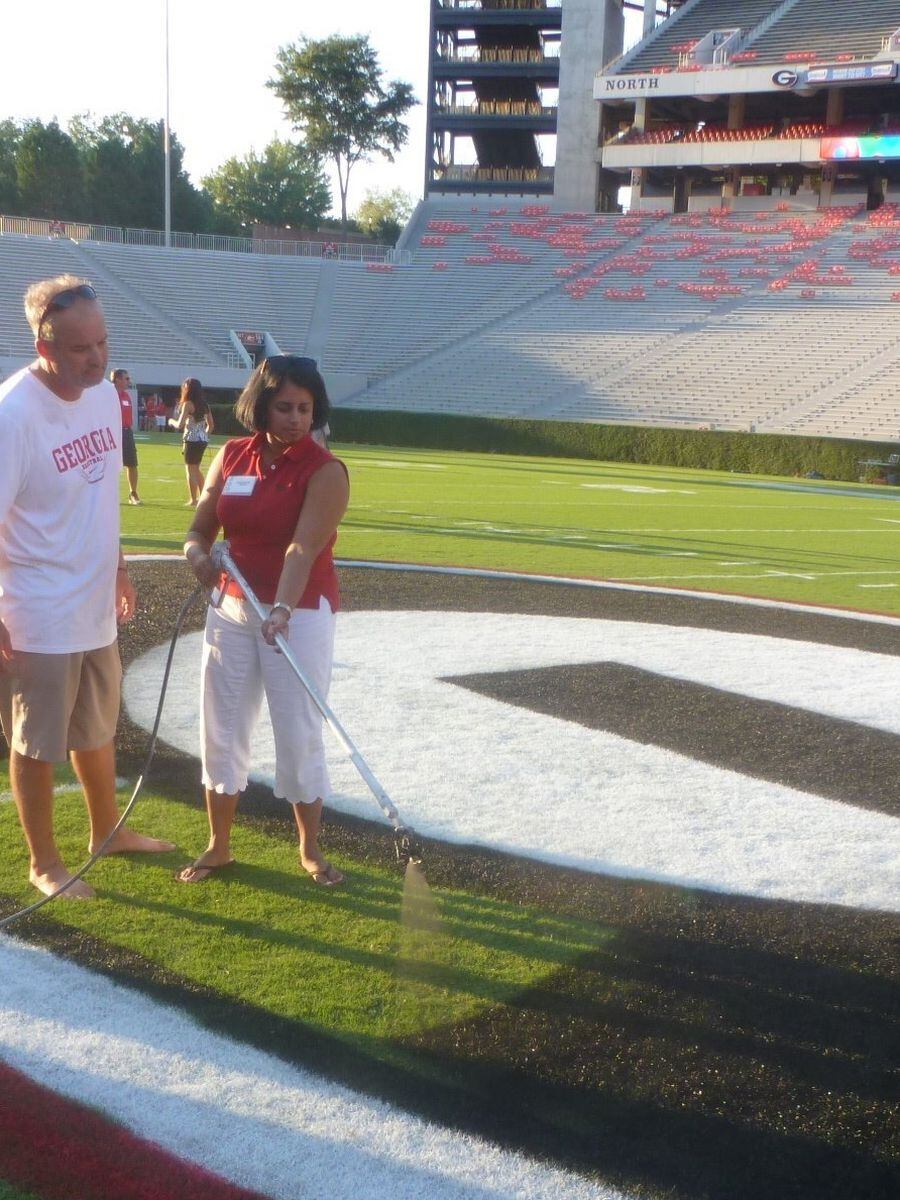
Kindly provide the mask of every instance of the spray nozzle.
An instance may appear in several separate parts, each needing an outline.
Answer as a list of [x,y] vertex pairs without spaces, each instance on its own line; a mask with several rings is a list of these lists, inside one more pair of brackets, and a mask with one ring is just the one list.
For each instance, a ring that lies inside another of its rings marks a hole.
[[395,829],[395,850],[398,862],[401,866],[406,867],[410,862],[421,863],[421,850],[417,836],[411,828],[401,825]]

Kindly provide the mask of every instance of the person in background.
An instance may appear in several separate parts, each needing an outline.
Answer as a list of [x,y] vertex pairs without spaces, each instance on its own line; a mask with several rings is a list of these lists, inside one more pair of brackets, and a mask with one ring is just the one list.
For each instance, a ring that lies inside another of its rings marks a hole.
[[345,465],[313,441],[309,431],[327,421],[329,405],[324,383],[312,359],[282,354],[264,360],[254,371],[235,408],[237,418],[253,435],[227,442],[212,463],[199,506],[185,541],[185,557],[198,580],[209,588],[223,583],[209,553],[220,529],[230,543],[232,557],[260,602],[269,606],[267,619],[260,621],[232,579],[227,582],[220,607],[208,609],[201,674],[201,758],[210,837],[207,849],[177,876],[184,883],[197,883],[234,864],[229,840],[240,793],[247,785],[253,732],[265,693],[273,728],[276,758],[275,795],[291,804],[299,837],[301,866],[319,886],[336,886],[344,876],[324,857],[318,842],[323,802],[330,789],[323,744],[322,716],[275,645],[275,635],[283,634],[317,692],[324,697],[329,687],[339,589],[331,550],[350,495]]
[[331,431],[329,423],[326,420],[321,427],[313,428],[310,435],[317,444],[328,450],[328,440],[331,435]]
[[116,389],[121,409],[122,427],[122,458],[130,490],[128,504],[135,505],[142,505],[138,492],[138,461],[133,431],[134,421],[134,407],[130,392],[131,380],[127,370],[120,368],[112,371],[110,378]]
[[[133,617],[137,598],[119,544],[120,409],[113,384],[104,378],[108,360],[107,327],[95,289],[87,281],[69,274],[34,283],[25,293],[25,315],[34,336],[37,360],[0,385],[0,441],[5,451],[0,478],[0,723],[10,747],[9,767],[12,791],[30,854],[29,882],[47,896],[65,886],[64,898],[91,898],[94,890],[67,870],[56,844],[53,819],[54,764],[70,758],[84,794],[90,821],[89,849],[102,846],[118,822],[114,737],[120,701],[121,668],[115,628]],[[123,825],[115,834],[104,852],[169,851],[174,845],[138,834]]]
[[177,416],[169,419],[169,426],[183,433],[183,454],[189,494],[189,499],[186,506],[196,507],[202,494],[204,481],[200,466],[208,444],[209,437],[214,429],[214,422],[210,408],[204,399],[200,380],[189,378],[182,382]]

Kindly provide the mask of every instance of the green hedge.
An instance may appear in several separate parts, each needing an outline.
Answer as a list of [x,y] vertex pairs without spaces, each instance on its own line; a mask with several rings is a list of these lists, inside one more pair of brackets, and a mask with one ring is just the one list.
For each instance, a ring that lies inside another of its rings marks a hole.
[[[873,481],[881,473],[859,469],[859,459],[884,459],[898,448],[894,444],[783,435],[568,422],[513,420],[392,411],[337,408],[333,411],[330,423],[334,440],[349,443],[586,459],[641,464],[742,472],[761,475],[792,476],[815,470],[827,479],[855,481],[862,475]],[[247,433],[234,418],[233,405],[213,404],[216,433],[234,436]]]
[[744,472],[753,474],[791,476],[815,470],[827,479],[855,481],[860,477],[859,459],[884,459],[898,448],[892,444],[783,435],[583,423],[482,418],[390,411],[335,408],[331,421],[333,437],[339,442],[588,459],[654,465]]
[[234,415],[234,403],[211,403],[210,407],[215,425],[215,434],[233,436],[246,435],[247,431],[238,423]]

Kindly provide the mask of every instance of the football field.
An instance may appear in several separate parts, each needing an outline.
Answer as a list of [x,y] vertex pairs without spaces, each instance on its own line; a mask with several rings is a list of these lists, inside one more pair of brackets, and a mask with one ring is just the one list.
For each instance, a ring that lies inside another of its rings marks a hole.
[[[54,903],[3,931],[0,947],[0,1200],[299,1200],[325,1187],[336,1200],[755,1200],[893,1200],[900,1186],[895,1095],[897,872],[900,862],[896,618],[827,607],[898,613],[896,489],[611,464],[337,445],[352,477],[352,504],[338,536],[342,599],[329,701],[422,845],[421,872],[399,869],[390,830],[346,755],[326,737],[330,779],[324,846],[346,878],[340,889],[317,888],[297,867],[294,820],[273,794],[274,746],[266,719],[253,736],[254,771],[235,825],[233,868],[195,888],[174,878],[204,845],[197,697],[204,606],[198,601],[175,648],[155,760],[143,769],[176,615],[195,583],[178,555],[191,518],[177,438],[151,437],[139,443],[141,508],[122,503],[123,535],[140,604],[119,638],[125,674],[116,743],[120,802],[147,777],[130,825],[176,843],[166,855],[109,857],[92,867],[95,904]],[[34,899],[6,762],[0,762],[0,920]],[[81,792],[70,770],[57,771],[56,825],[64,861],[80,864],[89,838]],[[365,562],[468,567],[467,572],[371,569]],[[570,586],[541,576],[620,581],[634,587]],[[738,594],[796,602],[780,606],[739,600]]]
[[[351,478],[351,504],[339,535],[337,556],[347,560],[419,563],[627,582],[649,587],[679,587],[900,614],[900,564],[896,550],[900,536],[900,488],[573,460],[338,445],[334,449],[347,464]],[[192,514],[183,507],[186,489],[177,440],[148,434],[139,444],[141,508],[123,508],[123,534],[126,553],[178,553]]]

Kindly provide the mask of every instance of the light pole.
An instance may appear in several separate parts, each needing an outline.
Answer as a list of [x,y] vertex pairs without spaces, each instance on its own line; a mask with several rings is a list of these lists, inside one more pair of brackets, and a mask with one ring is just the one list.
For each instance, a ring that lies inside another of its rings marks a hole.
[[171,164],[170,141],[170,81],[169,58],[169,0],[165,0],[165,106],[164,129],[164,224],[165,246],[170,248],[171,242]]

